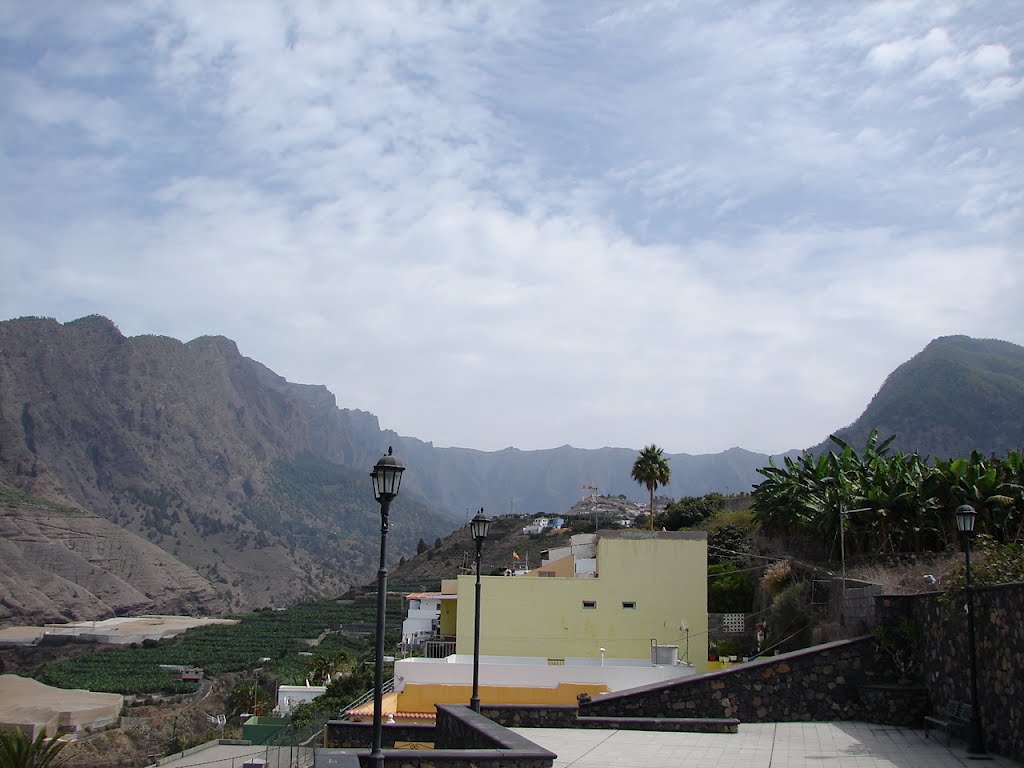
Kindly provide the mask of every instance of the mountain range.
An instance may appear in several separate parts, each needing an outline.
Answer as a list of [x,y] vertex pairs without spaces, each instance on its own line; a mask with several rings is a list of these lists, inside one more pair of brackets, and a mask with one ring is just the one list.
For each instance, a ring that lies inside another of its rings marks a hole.
[[[628,448],[481,451],[443,447],[381,428],[374,414],[341,407],[326,387],[294,384],[245,356],[225,337],[205,336],[186,343],[159,336],[125,337],[109,319],[94,315],[63,324],[45,317],[0,321],[0,625],[23,621],[58,621],[146,611],[206,612],[279,605],[341,592],[349,583],[366,581],[376,567],[380,517],[369,486],[368,472],[390,444],[407,467],[401,492],[392,509],[388,551],[395,559],[463,524],[482,505],[491,514],[565,511],[581,496],[583,485],[640,499],[644,492],[628,476],[636,451]],[[890,376],[859,420],[839,433],[857,442],[873,426],[898,432],[900,447],[940,457],[968,451],[999,452],[1024,445],[1024,349],[1004,342],[948,337],[936,341]],[[673,496],[749,491],[770,457],[736,448],[714,455],[671,454],[672,482],[662,493]]]

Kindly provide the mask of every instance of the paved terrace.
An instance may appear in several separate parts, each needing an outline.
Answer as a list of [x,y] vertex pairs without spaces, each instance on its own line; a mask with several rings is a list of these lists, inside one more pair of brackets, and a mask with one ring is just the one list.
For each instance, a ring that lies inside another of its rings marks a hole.
[[1021,768],[1021,764],[997,755],[985,763],[967,759],[964,742],[954,739],[952,748],[946,748],[944,733],[926,740],[922,730],[853,722],[830,723],[741,723],[737,734],[711,734],[616,730],[537,729],[518,728],[513,730],[536,744],[557,754],[554,768],[733,768],[952,768],[962,766],[1002,768]]
[[[1024,768],[1021,764],[997,755],[984,763],[967,758],[963,742],[954,739],[952,748],[946,748],[944,734],[926,740],[922,730],[853,722],[830,723],[787,723],[741,724],[737,734],[710,734],[622,730],[517,728],[511,730],[558,755],[553,768],[958,768],[966,766],[1000,768]],[[214,742],[187,755],[162,760],[159,768],[239,768],[247,759],[269,756],[266,746],[218,745]],[[277,748],[270,748],[271,765],[276,764]]]

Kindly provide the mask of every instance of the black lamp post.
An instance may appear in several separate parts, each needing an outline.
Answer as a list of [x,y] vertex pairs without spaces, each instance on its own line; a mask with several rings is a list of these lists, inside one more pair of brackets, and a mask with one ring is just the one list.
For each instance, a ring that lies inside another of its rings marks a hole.
[[390,445],[386,454],[376,464],[371,475],[375,500],[379,502],[381,519],[380,555],[377,590],[376,656],[375,661],[373,739],[370,757],[372,764],[380,768],[384,767],[384,756],[382,750],[382,714],[384,647],[387,577],[385,559],[389,509],[392,501],[398,495],[402,474],[405,468],[394,455]]
[[479,686],[480,627],[481,593],[481,577],[480,570],[482,545],[487,536],[491,519],[484,515],[483,507],[470,523],[471,531],[476,546],[475,553],[475,600],[474,633],[473,682],[470,705],[474,712],[480,713]]
[[975,634],[973,591],[971,579],[970,539],[974,529],[976,512],[972,506],[964,504],[958,507],[955,513],[958,530],[962,535],[965,558],[965,588],[967,600],[967,613],[968,643],[970,663],[971,720],[967,750],[970,755],[979,756],[985,755],[984,737],[979,714],[977,686],[977,660]]

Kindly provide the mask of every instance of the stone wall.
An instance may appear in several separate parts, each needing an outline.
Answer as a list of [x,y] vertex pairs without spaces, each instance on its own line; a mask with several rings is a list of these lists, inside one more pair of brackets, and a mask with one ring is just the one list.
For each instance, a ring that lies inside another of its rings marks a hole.
[[873,637],[865,636],[756,660],[743,665],[671,683],[652,685],[602,696],[580,707],[581,716],[737,718],[742,722],[822,721],[866,719],[868,714],[861,705],[859,688],[870,681],[866,671],[875,660]]
[[[353,721],[330,721],[325,724],[324,733],[324,746],[331,748],[369,749],[373,739],[373,724]],[[389,724],[382,724],[382,747],[394,747],[396,742],[435,742],[435,726],[428,724]]]
[[[872,636],[833,642],[670,683],[651,685],[602,696],[580,707],[580,716],[652,718],[737,718],[742,722],[857,720],[921,728],[925,712],[943,712],[950,701],[970,702],[968,645],[963,595],[947,599],[942,593],[877,597],[876,616],[880,627],[910,618],[920,629],[921,674],[914,685],[897,684],[898,673],[889,655],[880,652]],[[989,751],[1019,760],[1024,759],[1024,593],[1024,583],[977,589],[975,596],[976,635],[978,658],[979,712]],[[562,715],[549,713],[553,723]]]
[[[975,622],[977,653],[979,712],[988,750],[1019,760],[1024,760],[1024,674],[1021,669],[1024,664],[1024,584],[1018,583],[975,589]],[[909,618],[921,629],[921,681],[927,690],[932,712],[944,712],[950,700],[970,703],[969,662],[964,593],[948,597],[943,592],[906,596],[884,596],[879,598],[878,619],[882,626]]]
[[576,723],[578,711],[577,706],[531,705],[485,705],[481,705],[481,712],[484,716],[509,728],[574,728],[579,727]]
[[[393,768],[550,768],[557,755],[462,705],[437,705],[437,725],[415,725],[385,724],[381,732],[385,766]],[[356,723],[345,721],[330,721],[325,726],[325,754],[330,755],[332,750],[341,750],[356,755],[362,768],[372,768],[369,756],[369,746],[372,741],[372,724]],[[393,749],[395,743],[401,741],[433,743],[433,749]]]
[[550,706],[509,705],[505,706],[482,706],[480,714],[508,728],[545,728],[655,730],[669,732],[736,733],[739,721],[734,718],[703,718],[683,717],[679,718],[657,717],[594,717],[578,716],[580,710],[575,706]]

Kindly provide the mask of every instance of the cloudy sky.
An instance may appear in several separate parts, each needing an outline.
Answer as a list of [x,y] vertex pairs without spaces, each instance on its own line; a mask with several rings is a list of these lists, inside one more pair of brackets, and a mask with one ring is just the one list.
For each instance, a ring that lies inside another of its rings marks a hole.
[[292,381],[326,384],[342,406],[373,411],[385,427],[441,444],[483,449],[662,445],[672,452],[706,453],[737,446],[767,452],[806,447],[856,419],[889,372],[939,335],[962,334],[1024,342],[1024,2],[895,2],[464,2],[39,2],[0,2],[0,317],[108,315],[127,334],[228,335],[243,351]]

